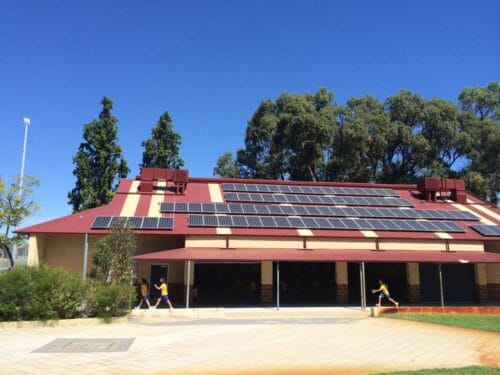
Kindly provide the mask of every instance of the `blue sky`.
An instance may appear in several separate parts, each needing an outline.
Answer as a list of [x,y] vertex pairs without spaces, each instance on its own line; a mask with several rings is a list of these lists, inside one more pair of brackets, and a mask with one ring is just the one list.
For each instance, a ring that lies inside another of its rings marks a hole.
[[0,177],[8,178],[20,172],[23,135],[22,116],[32,118],[28,139],[26,174],[40,178],[41,183],[34,197],[42,209],[24,225],[71,213],[66,194],[74,185],[72,160],[82,139],[83,125],[99,115],[101,98],[105,95],[114,101],[114,115],[119,118],[119,143],[135,177],[142,155],[141,141],[147,139],[161,114],[168,110],[173,118],[174,130],[182,135],[181,155],[192,176],[211,176],[217,158],[224,152],[242,148],[246,123],[262,99],[278,97],[282,92],[305,93],[326,87],[335,92],[337,101],[342,104],[351,96],[371,94],[382,100],[402,89],[409,89],[428,98],[439,96],[455,102],[461,88],[469,86],[485,86],[488,82],[499,79],[499,28],[500,3],[496,1],[188,1],[3,1],[0,6]]

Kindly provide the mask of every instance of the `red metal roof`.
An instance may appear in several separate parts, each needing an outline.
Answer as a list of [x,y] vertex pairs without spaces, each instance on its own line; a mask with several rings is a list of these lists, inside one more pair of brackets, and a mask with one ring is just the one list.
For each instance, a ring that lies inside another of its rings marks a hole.
[[[147,216],[153,203],[151,198],[160,196],[162,202],[211,202],[209,184],[218,184],[223,195],[221,184],[225,182],[323,186],[349,187],[388,188],[394,189],[401,197],[409,200],[417,209],[436,209],[457,210],[458,208],[449,203],[443,202],[427,202],[420,199],[415,185],[321,182],[256,180],[209,178],[196,178],[190,177],[186,195],[176,195],[171,191],[167,190],[154,193],[140,192],[132,189],[134,179],[122,179],[120,184],[111,203],[103,206],[52,220],[17,230],[16,233],[79,233],[100,234],[107,233],[107,230],[92,230],[91,226],[96,216],[120,216],[127,200],[132,195],[139,195],[139,199],[134,200],[136,206],[131,209],[132,215]],[[174,230],[148,230],[136,231],[140,234],[183,236],[190,235],[217,235],[217,228],[205,227],[188,227],[187,222],[187,214],[179,213],[159,214],[159,206],[157,215],[174,218]],[[299,237],[298,231],[294,229],[271,229],[231,228],[232,235],[244,236]],[[500,210],[485,203],[472,195],[468,194],[467,199],[475,204],[464,204],[463,206],[496,224],[499,224]],[[376,231],[378,238],[423,239],[443,241],[433,232],[404,232]],[[473,241],[498,241],[500,237],[485,237],[468,227],[472,222],[455,222],[465,229],[466,233],[451,233],[451,239]],[[333,238],[366,238],[360,230],[313,230],[312,234],[316,237]],[[489,215],[474,206],[479,204],[494,214]]]
[[500,253],[482,252],[447,252],[403,250],[399,251],[326,250],[292,249],[232,248],[179,248],[134,256],[136,261],[182,261],[186,260],[203,261],[276,261],[307,262],[333,262],[337,261],[393,263],[398,262],[458,263],[500,263]]

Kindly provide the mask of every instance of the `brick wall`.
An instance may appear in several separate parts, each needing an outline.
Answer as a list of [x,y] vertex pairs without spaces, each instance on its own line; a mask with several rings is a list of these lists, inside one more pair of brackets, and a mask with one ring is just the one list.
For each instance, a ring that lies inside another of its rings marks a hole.
[[347,304],[349,295],[348,294],[348,285],[342,284],[338,285],[336,285],[336,291],[337,303],[343,304]]
[[488,283],[487,288],[488,298],[489,302],[499,302],[500,300],[500,283]]
[[408,285],[407,287],[407,291],[408,301],[411,303],[420,303],[421,301],[421,292],[420,285]]
[[271,305],[273,302],[273,286],[268,284],[262,284],[261,287],[261,303],[265,305]]
[[475,285],[475,294],[476,302],[480,303],[484,303],[488,302],[488,286],[486,285]]

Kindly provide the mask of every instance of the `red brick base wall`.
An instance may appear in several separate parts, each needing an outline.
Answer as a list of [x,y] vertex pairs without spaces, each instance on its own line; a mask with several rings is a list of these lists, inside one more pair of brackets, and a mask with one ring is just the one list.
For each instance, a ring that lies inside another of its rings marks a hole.
[[488,297],[489,302],[493,302],[496,301],[496,302],[500,301],[500,284],[496,283],[490,283],[487,285],[487,289]]
[[273,302],[273,286],[271,285],[262,284],[261,287],[261,303],[265,305],[271,305]]
[[341,285],[336,285],[336,291],[337,303],[343,304],[347,304],[348,302],[349,295],[348,294],[348,285],[339,284]]
[[408,301],[411,303],[420,303],[421,301],[421,292],[420,285],[408,285],[407,288]]
[[484,303],[488,302],[488,286],[486,285],[476,285],[475,288],[475,292],[476,302],[480,303]]
[[184,284],[178,283],[169,283],[168,286],[169,298],[174,306],[178,305],[182,303],[185,303],[185,299]]

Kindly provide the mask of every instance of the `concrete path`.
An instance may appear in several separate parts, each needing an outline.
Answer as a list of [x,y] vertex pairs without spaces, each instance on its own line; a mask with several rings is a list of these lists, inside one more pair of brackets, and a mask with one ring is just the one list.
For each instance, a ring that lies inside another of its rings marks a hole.
[[[7,328],[0,329],[0,374],[159,374],[365,374],[393,370],[480,365],[500,366],[500,334],[414,322],[368,317],[366,312],[344,309],[298,311],[290,310],[271,311],[243,310],[226,311],[223,317],[216,316],[199,319],[186,319],[180,309],[170,317],[167,311],[136,312],[129,321],[109,324],[95,323],[70,326]],[[32,352],[57,339],[68,339],[73,338],[135,338],[126,352],[44,353]]]

